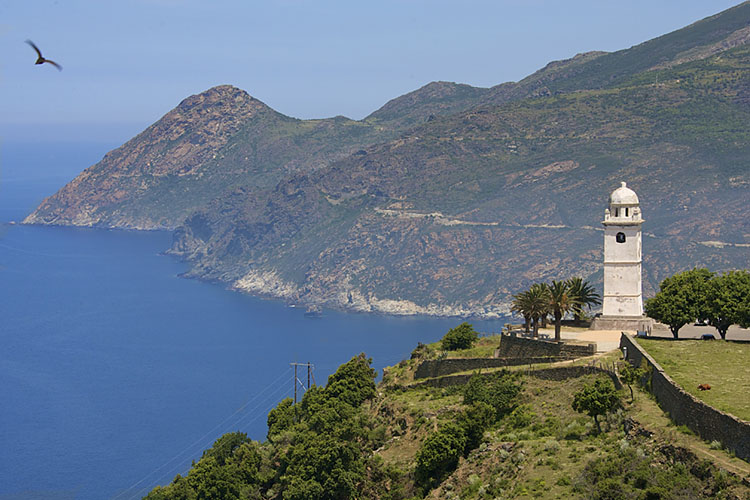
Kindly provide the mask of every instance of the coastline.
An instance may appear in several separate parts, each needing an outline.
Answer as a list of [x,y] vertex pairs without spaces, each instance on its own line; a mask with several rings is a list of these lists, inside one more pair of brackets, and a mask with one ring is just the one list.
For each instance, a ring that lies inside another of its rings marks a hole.
[[[269,271],[255,270],[247,273],[242,277],[229,283],[229,289],[256,296],[262,296],[284,300],[298,307],[322,307],[351,312],[384,314],[398,316],[417,316],[472,318],[490,320],[511,316],[510,304],[502,304],[495,306],[473,307],[462,305],[434,304],[420,305],[407,299],[380,298],[373,294],[365,295],[358,289],[344,283],[337,288],[325,293],[321,290],[304,289],[293,283],[283,280],[275,270]],[[200,274],[191,274],[198,279],[205,280]]]
[[[227,279],[220,275],[198,270],[187,260],[166,248],[161,254],[181,260],[192,267],[179,276],[183,278],[189,278],[212,283],[222,283],[227,289],[254,296],[282,300],[296,307],[320,307],[353,313],[368,313],[401,316],[424,316],[450,318],[474,318],[484,320],[491,320],[511,316],[510,304],[500,304],[489,306],[473,306],[462,304],[443,304],[431,303],[421,305],[409,299],[381,297],[371,294],[367,295],[347,283],[343,283],[330,290],[314,289],[299,286],[283,279],[277,271],[253,270],[238,278]],[[31,213],[21,222],[16,224],[22,226],[133,232],[166,232],[173,233],[174,229],[148,226],[142,227],[136,225],[118,226],[91,224],[61,223],[33,220]]]

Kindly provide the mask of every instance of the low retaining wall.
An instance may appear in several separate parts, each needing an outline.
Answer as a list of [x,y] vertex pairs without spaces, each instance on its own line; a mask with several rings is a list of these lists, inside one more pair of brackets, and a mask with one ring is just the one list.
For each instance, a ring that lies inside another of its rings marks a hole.
[[479,370],[489,368],[503,367],[523,365],[538,363],[545,363],[566,360],[570,358],[548,357],[535,357],[533,358],[450,358],[439,360],[426,360],[419,364],[415,372],[414,378],[419,379],[439,377],[459,372]]
[[[621,389],[622,385],[614,372],[597,366],[564,366],[558,367],[536,369],[520,372],[526,375],[547,380],[564,380],[592,374],[604,374],[610,377],[616,388]],[[482,373],[451,375],[424,380],[410,385],[409,387],[429,386],[439,388],[466,384],[472,376],[489,377],[493,376],[496,372]]]
[[671,379],[651,356],[630,336],[623,334],[621,337],[620,348],[627,347],[626,359],[634,366],[648,366],[651,371],[651,385],[650,390],[661,407],[677,425],[685,425],[702,438],[709,441],[719,441],[724,446],[732,451],[739,457],[745,460],[750,460],[750,422],[744,421],[713,408],[685,391]]
[[492,368],[544,363],[569,360],[596,354],[596,344],[583,345],[524,338],[507,335],[503,335],[500,344],[493,358],[449,358],[438,360],[427,360],[420,363],[415,372],[415,379],[439,377],[463,371],[471,371]]
[[518,358],[553,357],[564,359],[575,359],[581,357],[593,355],[596,353],[596,343],[591,343],[585,345],[526,338],[507,335],[503,335],[496,356],[502,358]]

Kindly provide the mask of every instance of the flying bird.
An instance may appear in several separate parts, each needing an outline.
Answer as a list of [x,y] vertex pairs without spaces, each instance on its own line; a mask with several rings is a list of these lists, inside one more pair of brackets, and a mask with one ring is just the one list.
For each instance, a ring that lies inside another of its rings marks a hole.
[[63,68],[57,63],[51,60],[47,59],[43,57],[41,52],[37,46],[30,40],[26,40],[26,43],[30,45],[36,52],[38,57],[35,63],[36,65],[40,65],[44,63],[49,63],[56,67],[60,72]]

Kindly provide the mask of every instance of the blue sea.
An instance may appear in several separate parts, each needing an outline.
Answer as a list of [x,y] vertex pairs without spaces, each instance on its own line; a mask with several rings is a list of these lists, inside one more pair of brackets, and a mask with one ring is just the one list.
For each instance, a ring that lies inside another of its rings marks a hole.
[[[118,144],[115,143],[2,144],[0,158],[0,499],[139,499],[157,484],[167,484],[177,473],[186,473],[192,462],[223,433],[240,429],[254,439],[265,440],[267,411],[293,391],[292,362],[313,362],[315,379],[320,385],[341,363],[364,351],[378,370],[406,358],[417,343],[436,341],[460,319],[353,314],[327,310],[315,320],[279,301],[265,300],[229,291],[219,285],[178,278],[187,265],[160,253],[170,247],[171,233],[9,225],[10,221],[21,221],[38,203]],[[499,331],[504,321],[473,321],[479,331]],[[300,380],[306,385],[307,372],[300,368]]]

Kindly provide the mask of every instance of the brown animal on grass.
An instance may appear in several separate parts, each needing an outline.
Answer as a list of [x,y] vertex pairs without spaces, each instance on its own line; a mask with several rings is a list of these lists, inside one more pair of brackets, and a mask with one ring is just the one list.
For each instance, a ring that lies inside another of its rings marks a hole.
[[700,384],[698,387],[698,389],[702,391],[709,390],[711,389],[711,386],[708,384]]

